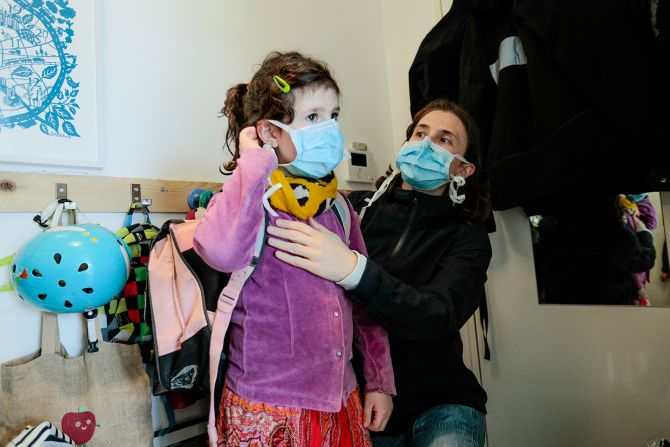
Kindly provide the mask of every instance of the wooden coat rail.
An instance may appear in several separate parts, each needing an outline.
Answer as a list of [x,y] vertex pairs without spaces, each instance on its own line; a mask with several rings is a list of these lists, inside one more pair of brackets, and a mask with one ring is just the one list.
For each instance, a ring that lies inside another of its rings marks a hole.
[[190,181],[134,178],[80,175],[66,175],[46,173],[0,172],[0,212],[8,213],[27,212],[40,212],[50,203],[56,199],[56,184],[67,184],[67,198],[76,202],[78,207],[84,212],[126,212],[133,198],[132,184],[141,185],[141,199],[151,199],[152,203],[149,209],[153,212],[184,212],[188,211],[187,196],[195,188],[217,190],[221,189],[221,183]]

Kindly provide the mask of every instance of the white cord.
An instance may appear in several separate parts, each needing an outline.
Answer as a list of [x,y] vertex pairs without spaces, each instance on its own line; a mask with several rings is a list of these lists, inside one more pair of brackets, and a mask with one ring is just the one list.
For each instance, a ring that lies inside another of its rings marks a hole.
[[271,216],[275,217],[279,215],[271,206],[269,202],[269,198],[277,191],[282,188],[282,184],[278,183],[273,185],[271,182],[270,178],[268,178],[268,183],[272,186],[264,193],[262,201],[263,202],[263,206]]
[[454,176],[452,181],[450,182],[449,191],[449,196],[454,204],[460,204],[464,202],[465,198],[465,194],[458,195],[457,192],[458,187],[465,185],[465,181],[464,177],[460,176]]
[[395,169],[385,180],[377,191],[376,190],[371,198],[363,199],[367,204],[361,210],[359,214],[360,222],[362,220],[367,209],[380,197],[385,193],[392,181],[395,177],[400,171]]

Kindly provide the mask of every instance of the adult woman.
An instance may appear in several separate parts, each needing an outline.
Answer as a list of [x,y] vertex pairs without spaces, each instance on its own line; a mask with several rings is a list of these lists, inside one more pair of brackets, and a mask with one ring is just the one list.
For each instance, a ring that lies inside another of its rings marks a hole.
[[369,314],[388,330],[397,389],[393,413],[384,431],[373,439],[376,445],[449,446],[483,446],[485,435],[485,411],[486,394],[462,359],[462,343],[458,331],[476,310],[484,296],[484,285],[491,252],[487,231],[482,223],[490,212],[488,202],[479,191],[476,172],[477,148],[476,130],[468,114],[449,100],[435,100],[417,113],[407,130],[407,140],[396,159],[401,175],[386,179],[377,192],[355,192],[348,197],[357,210],[364,208],[361,226],[369,254],[369,259],[351,251],[327,230],[309,219],[308,225],[297,222],[278,221],[267,231],[273,236],[268,243],[279,249],[276,255],[284,261],[341,284],[350,291],[351,299],[363,305]]

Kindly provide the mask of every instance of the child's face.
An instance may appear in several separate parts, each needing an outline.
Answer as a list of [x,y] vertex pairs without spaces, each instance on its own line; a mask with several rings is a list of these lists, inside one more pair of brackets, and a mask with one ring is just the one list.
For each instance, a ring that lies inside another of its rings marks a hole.
[[[292,122],[287,124],[292,128],[297,129],[324,122],[333,119],[337,119],[340,110],[339,103],[339,98],[335,90],[330,87],[320,86],[315,88],[305,87],[292,90],[294,97],[294,118]],[[290,136],[290,134],[275,126],[273,126],[277,136],[278,145],[276,146],[279,163],[289,163],[295,160],[297,153]]]

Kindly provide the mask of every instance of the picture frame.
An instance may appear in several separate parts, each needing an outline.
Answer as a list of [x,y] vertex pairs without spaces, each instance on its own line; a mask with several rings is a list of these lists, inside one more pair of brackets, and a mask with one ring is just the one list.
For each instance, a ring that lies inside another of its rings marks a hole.
[[0,0],[0,163],[103,168],[104,164],[100,135],[101,127],[99,53],[99,6],[95,0]]

